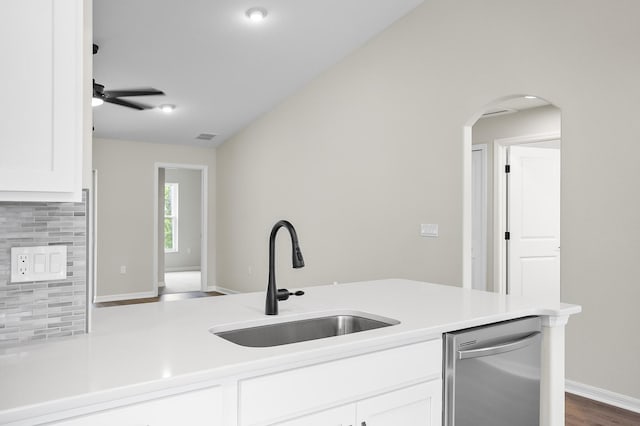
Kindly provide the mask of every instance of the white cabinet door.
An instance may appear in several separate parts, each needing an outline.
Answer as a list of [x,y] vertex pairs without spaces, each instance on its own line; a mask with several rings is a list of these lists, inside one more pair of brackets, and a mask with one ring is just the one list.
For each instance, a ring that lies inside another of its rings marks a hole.
[[440,338],[432,341],[418,343],[290,370],[247,379],[239,381],[239,426],[249,426],[271,424],[281,419],[292,418],[301,413],[316,411],[325,407],[339,406],[367,395],[372,395],[388,389],[399,388],[411,381],[426,380],[440,375],[442,367],[442,342]]
[[441,401],[442,387],[442,380],[434,380],[364,400],[357,403],[357,426],[396,426],[400,425],[423,426],[440,426],[442,405]]
[[273,426],[355,426],[355,404],[350,404],[310,415],[287,421],[281,423],[277,423]]
[[1,0],[0,5],[0,51],[2,55],[2,66],[0,70],[0,118],[0,201],[79,201],[81,195],[83,116],[83,0]]
[[55,423],[52,424],[56,426],[173,426],[179,425],[200,426],[223,426],[222,399],[220,387],[211,388],[153,400],[112,409]]

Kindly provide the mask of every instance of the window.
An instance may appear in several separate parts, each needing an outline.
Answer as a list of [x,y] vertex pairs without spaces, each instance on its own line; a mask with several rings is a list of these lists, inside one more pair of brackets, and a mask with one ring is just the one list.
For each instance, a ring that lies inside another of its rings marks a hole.
[[164,196],[164,244],[165,252],[178,252],[178,201],[179,183],[165,183]]

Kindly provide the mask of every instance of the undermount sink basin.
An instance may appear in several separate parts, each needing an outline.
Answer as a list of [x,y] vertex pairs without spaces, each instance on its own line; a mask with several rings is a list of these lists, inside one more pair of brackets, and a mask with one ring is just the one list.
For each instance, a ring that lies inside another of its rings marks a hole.
[[211,329],[210,332],[220,337],[239,345],[251,347],[270,347],[354,333],[386,327],[398,324],[400,321],[359,312],[351,314],[340,314],[262,325],[225,330]]

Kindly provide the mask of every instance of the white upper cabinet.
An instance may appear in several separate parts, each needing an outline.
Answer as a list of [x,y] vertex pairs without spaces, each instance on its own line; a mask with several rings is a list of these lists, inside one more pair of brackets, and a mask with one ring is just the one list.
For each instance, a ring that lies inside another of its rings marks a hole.
[[0,201],[77,201],[81,199],[83,120],[83,57],[83,0],[1,0],[0,5],[0,52],[3,60],[0,69],[0,186]]

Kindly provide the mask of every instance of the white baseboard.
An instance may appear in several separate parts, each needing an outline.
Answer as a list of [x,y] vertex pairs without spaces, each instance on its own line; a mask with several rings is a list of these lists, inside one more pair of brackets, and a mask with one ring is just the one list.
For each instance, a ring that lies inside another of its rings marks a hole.
[[166,273],[175,272],[183,272],[200,271],[202,267],[198,266],[181,266],[179,267],[165,267],[165,271]]
[[158,296],[152,291],[148,292],[131,293],[114,295],[97,296],[96,294],[94,302],[95,303],[112,302],[117,301],[137,299],[156,297]]
[[587,398],[630,411],[640,413],[640,400],[632,397],[610,391],[592,386],[569,380],[565,380],[565,388],[566,392]]
[[238,292],[234,290],[233,290],[218,286],[210,286],[209,288],[208,286],[208,291],[216,291],[225,294],[237,294]]

